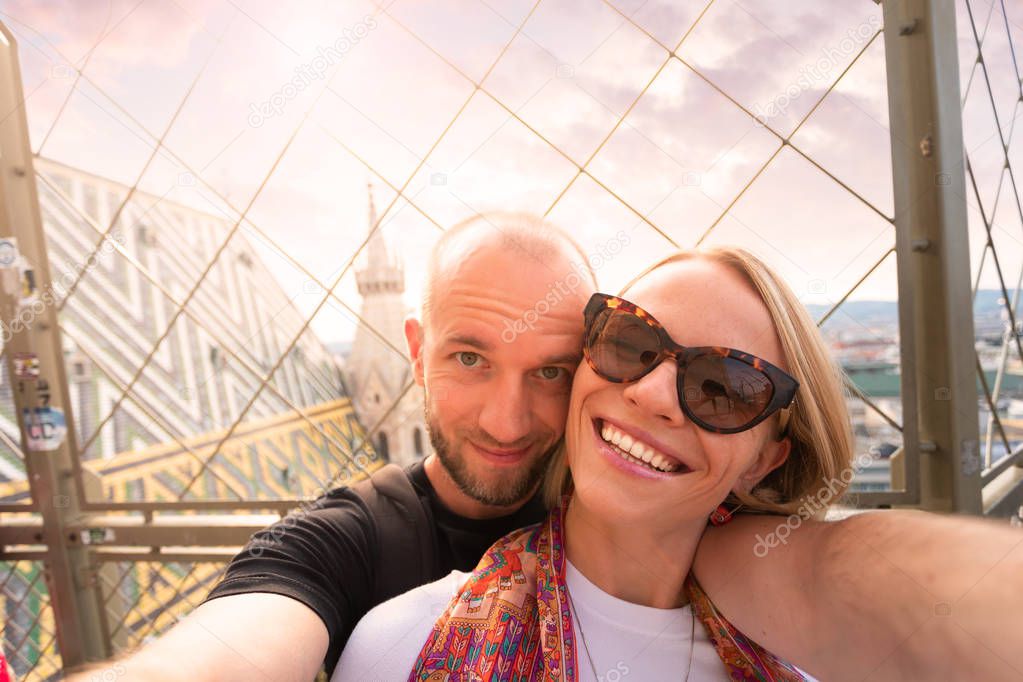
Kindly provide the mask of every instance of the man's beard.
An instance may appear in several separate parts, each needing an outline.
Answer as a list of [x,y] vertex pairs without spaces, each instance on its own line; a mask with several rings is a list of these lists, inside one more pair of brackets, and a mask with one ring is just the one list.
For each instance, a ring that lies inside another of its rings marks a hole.
[[471,472],[464,454],[453,448],[434,418],[428,406],[428,401],[424,401],[425,422],[432,446],[442,466],[462,492],[477,502],[492,506],[509,506],[523,501],[539,484],[545,472],[548,463],[560,444],[560,440],[555,442],[544,454],[533,462],[523,465],[529,467],[510,470],[507,474],[493,482],[485,482]]

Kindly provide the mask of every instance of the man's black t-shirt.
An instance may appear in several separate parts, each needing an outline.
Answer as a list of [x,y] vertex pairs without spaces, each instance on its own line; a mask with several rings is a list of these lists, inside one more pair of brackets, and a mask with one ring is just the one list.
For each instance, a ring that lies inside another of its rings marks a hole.
[[[373,574],[379,543],[386,543],[388,538],[382,538],[365,502],[348,487],[333,489],[317,501],[311,510],[296,514],[286,523],[279,524],[277,532],[257,533],[227,567],[224,578],[207,596],[207,600],[230,595],[249,593],[275,593],[299,600],[318,614],[326,626],[330,641],[325,663],[328,673],[333,669],[347,640],[359,619],[381,600],[397,595],[379,595],[375,602]],[[407,468],[406,473],[424,505],[431,510],[436,530],[438,572],[430,580],[439,579],[454,570],[469,571],[475,567],[484,553],[497,539],[514,530],[541,521],[546,513],[539,495],[533,498],[517,512],[508,516],[482,520],[464,518],[447,509],[439,500],[420,461]],[[409,572],[420,574],[420,566],[409,566]]]

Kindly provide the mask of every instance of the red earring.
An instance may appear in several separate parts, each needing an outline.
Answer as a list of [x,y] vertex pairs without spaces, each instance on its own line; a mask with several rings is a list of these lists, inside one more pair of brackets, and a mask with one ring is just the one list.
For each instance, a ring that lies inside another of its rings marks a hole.
[[715,526],[721,526],[726,524],[732,520],[736,511],[741,508],[741,504],[730,508],[724,504],[720,504],[717,508],[709,517],[710,523]]
[[715,526],[720,526],[725,524],[732,520],[732,512],[723,504],[718,506],[716,510],[709,517],[711,524]]

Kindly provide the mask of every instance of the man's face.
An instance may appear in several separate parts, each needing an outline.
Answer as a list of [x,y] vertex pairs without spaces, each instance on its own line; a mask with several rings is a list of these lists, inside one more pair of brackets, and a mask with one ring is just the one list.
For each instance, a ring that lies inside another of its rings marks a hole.
[[520,502],[533,491],[542,477],[547,461],[563,435],[572,377],[581,357],[582,310],[592,290],[566,258],[555,258],[545,266],[522,254],[492,248],[478,251],[451,269],[435,287],[432,308],[415,372],[424,386],[426,420],[433,447],[444,468],[461,491],[481,504],[503,506]]

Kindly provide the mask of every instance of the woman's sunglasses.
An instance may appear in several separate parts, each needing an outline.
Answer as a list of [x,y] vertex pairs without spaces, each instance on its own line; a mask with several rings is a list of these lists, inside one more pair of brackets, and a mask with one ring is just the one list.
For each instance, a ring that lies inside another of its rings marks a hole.
[[730,434],[751,429],[777,411],[783,410],[778,438],[784,437],[791,405],[799,385],[797,381],[782,370],[762,359],[741,351],[722,347],[685,347],[677,344],[651,315],[634,304],[618,297],[597,293],[592,296],[585,309],[584,355],[592,370],[606,380],[617,383],[627,383],[639,380],[668,358],[674,358],[678,366],[676,382],[678,397],[682,412],[699,427],[715,433]]

